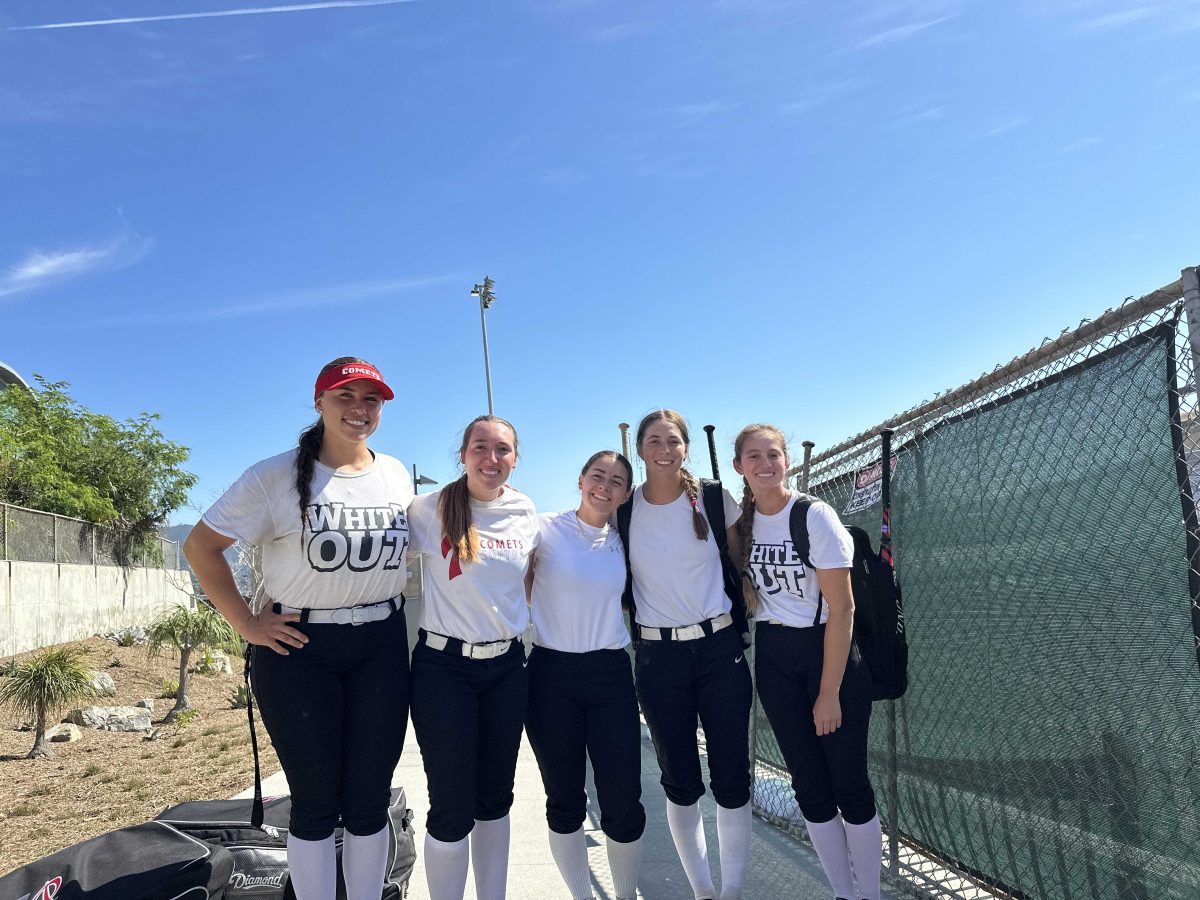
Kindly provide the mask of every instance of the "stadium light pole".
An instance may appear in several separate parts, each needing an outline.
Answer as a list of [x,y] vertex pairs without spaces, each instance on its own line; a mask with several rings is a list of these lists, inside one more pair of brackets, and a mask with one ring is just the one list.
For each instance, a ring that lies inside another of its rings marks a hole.
[[492,387],[491,382],[485,312],[496,299],[493,291],[494,281],[489,277],[485,276],[483,283],[474,285],[470,295],[479,298],[481,319],[481,325],[488,405],[488,414],[493,415]]

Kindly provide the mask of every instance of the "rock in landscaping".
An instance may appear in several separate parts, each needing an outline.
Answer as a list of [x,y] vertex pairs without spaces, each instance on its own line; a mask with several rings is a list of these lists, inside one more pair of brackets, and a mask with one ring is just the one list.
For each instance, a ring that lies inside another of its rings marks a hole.
[[145,709],[152,713],[155,707],[154,700],[150,698],[144,698],[137,701],[136,707]]
[[143,708],[125,706],[109,707],[91,706],[71,711],[66,717],[64,721],[77,725],[94,728],[105,731],[122,732],[147,731],[151,728],[149,711]]
[[73,724],[67,724],[63,723],[47,730],[45,735],[46,739],[52,742],[72,742],[79,741],[82,737],[82,733],[79,727]]
[[116,686],[112,677],[108,673],[97,671],[91,671],[91,683],[100,697],[111,697],[116,695]]
[[189,670],[194,673],[207,675],[218,674],[232,674],[233,670],[229,657],[225,653],[218,651],[213,651],[206,657],[202,657],[200,662]]

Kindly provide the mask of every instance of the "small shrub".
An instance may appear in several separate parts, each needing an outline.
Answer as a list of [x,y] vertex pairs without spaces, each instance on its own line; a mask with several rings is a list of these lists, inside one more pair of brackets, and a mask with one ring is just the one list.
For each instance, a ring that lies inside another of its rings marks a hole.
[[108,773],[96,779],[96,783],[101,784],[108,784],[117,780],[117,775],[110,773]]
[[205,737],[220,734],[223,730],[221,727],[213,725],[208,727],[201,732],[201,736]]
[[177,714],[174,724],[180,729],[184,729],[193,723],[199,717],[199,710],[194,708],[190,708],[181,711]]
[[230,750],[230,745],[228,741],[223,741],[218,745],[218,750],[222,752]]
[[36,815],[41,811],[39,807],[31,803],[23,802],[13,807],[8,814],[13,817]]
[[243,709],[248,706],[250,698],[250,692],[246,684],[241,684],[231,691],[230,701],[233,709]]
[[135,777],[128,780],[122,789],[126,792],[143,788],[147,786],[149,782],[145,777]]
[[145,642],[145,629],[139,627],[127,626],[110,634],[110,639],[120,647],[131,647]]
[[26,797],[32,797],[45,796],[52,793],[52,788],[47,785],[43,785],[32,788],[27,794]]
[[85,778],[91,777],[100,773],[102,769],[99,765],[92,763],[84,767],[80,775]]
[[159,697],[166,699],[174,699],[178,696],[179,682],[173,679],[162,679],[162,690]]

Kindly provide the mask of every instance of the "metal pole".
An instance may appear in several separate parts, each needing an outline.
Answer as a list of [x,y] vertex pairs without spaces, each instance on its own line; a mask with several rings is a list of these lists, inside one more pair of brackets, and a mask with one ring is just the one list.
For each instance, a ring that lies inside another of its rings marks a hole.
[[3,524],[3,549],[4,551],[3,560],[9,560],[9,539],[8,541],[9,526],[8,505],[2,506]]
[[630,448],[628,431],[630,427],[629,423],[621,422],[618,426],[621,436],[621,443],[623,455],[628,459],[631,459],[631,455]]
[[[888,842],[890,870],[893,875],[899,876],[898,791],[898,763],[896,701],[890,699],[887,703],[887,757],[886,786],[888,813]],[[893,565],[892,543],[892,531],[890,521],[891,438],[894,432],[890,429],[883,429],[880,433],[881,438],[882,488],[882,510],[880,555],[889,565]]]
[[59,542],[58,538],[59,534],[58,521],[57,515],[52,517],[52,533],[54,561],[56,564],[60,562],[59,555]]
[[483,350],[485,366],[485,374],[487,389],[488,411],[489,415],[494,414],[493,405],[491,380],[490,375],[490,368],[485,313],[486,307],[482,295],[480,301],[481,325],[483,341]]
[[811,461],[811,456],[815,443],[811,441],[804,441],[802,445],[804,450],[803,462],[800,474],[800,488],[801,492],[807,492],[809,485],[809,481]]
[[1187,314],[1189,343],[1192,357],[1191,373],[1194,385],[1196,381],[1196,367],[1200,360],[1200,270],[1194,267],[1182,270],[1181,279],[1184,297],[1184,306]]

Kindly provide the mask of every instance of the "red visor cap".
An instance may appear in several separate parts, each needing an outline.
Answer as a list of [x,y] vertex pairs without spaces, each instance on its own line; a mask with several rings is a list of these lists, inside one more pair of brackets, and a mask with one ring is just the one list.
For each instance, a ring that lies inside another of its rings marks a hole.
[[319,396],[322,392],[335,389],[352,381],[363,380],[369,381],[377,387],[386,401],[394,400],[394,392],[384,381],[380,372],[373,367],[360,363],[351,363],[345,365],[332,367],[326,371],[317,379],[314,390],[314,399]]

